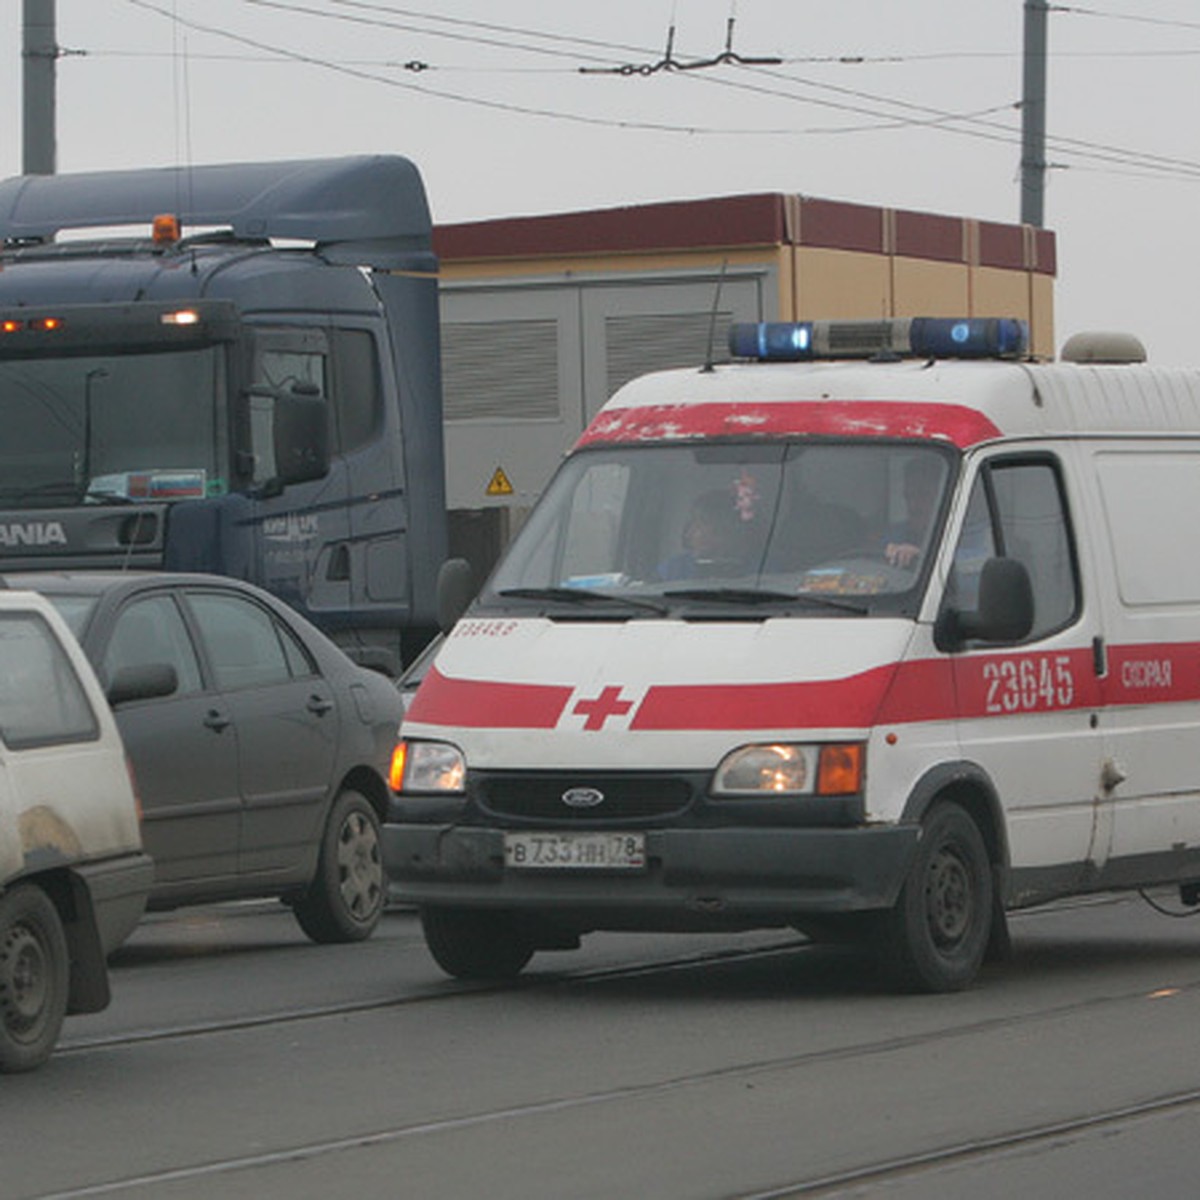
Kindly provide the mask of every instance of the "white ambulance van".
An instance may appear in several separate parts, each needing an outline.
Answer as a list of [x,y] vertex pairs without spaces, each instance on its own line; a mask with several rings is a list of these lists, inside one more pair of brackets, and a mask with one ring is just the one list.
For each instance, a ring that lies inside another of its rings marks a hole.
[[25,1071],[42,1064],[54,1049],[65,1013],[99,1011],[110,1002],[106,958],[128,935],[143,912],[153,879],[153,862],[143,853],[135,795],[117,726],[91,667],[61,618],[46,600],[29,592],[7,591],[0,583],[0,1072]]
[[733,327],[734,364],[653,374],[623,386],[590,425],[479,596],[451,631],[410,708],[397,755],[384,851],[395,899],[419,905],[428,946],[443,969],[460,977],[515,975],[538,949],[570,948],[589,930],[715,930],[781,926],[871,945],[906,988],[953,991],[972,982],[986,953],[1006,949],[1005,911],[1077,893],[1178,884],[1185,905],[1200,901],[1200,371],[1151,368],[1135,338],[1085,335],[1067,344],[1061,363],[1029,361],[1025,326],[1013,320],[916,320]]

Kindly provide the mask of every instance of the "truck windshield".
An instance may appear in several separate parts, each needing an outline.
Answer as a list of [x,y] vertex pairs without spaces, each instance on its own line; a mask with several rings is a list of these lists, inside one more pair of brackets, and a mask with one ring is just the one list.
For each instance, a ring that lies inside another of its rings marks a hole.
[[0,360],[0,415],[5,433],[0,445],[0,503],[9,509],[151,499],[165,500],[219,494],[227,489],[228,432],[223,348],[210,347],[167,352]]
[[614,615],[634,599],[653,600],[662,611],[713,609],[715,614],[739,610],[760,617],[783,610],[800,615],[819,613],[915,612],[931,560],[956,460],[952,449],[906,441],[813,442],[611,447],[581,452],[567,460],[493,576],[481,600],[487,605],[539,603],[568,610],[566,591],[583,590],[614,598]]

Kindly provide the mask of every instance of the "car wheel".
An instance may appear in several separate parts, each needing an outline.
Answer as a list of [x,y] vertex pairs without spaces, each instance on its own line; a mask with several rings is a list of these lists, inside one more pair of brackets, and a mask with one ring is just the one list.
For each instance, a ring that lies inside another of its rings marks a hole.
[[426,943],[437,964],[449,975],[463,979],[510,979],[516,977],[530,960],[534,952],[533,940],[523,932],[514,917],[507,913],[431,907],[422,907],[420,915]]
[[983,839],[976,822],[956,803],[936,804],[926,818],[913,864],[894,908],[886,915],[880,930],[880,954],[899,984],[910,991],[941,992],[960,990],[972,983],[985,956],[993,919],[993,892],[992,873]]
[[28,1071],[46,1061],[56,1044],[66,1010],[69,986],[69,960],[63,928],[56,907],[39,887],[18,886],[0,898],[0,1072]]
[[335,943],[358,941],[370,936],[380,919],[385,904],[385,887],[379,818],[369,802],[359,793],[348,790],[339,794],[330,811],[322,841],[316,874],[310,887],[293,905],[294,914],[302,930],[316,943]]

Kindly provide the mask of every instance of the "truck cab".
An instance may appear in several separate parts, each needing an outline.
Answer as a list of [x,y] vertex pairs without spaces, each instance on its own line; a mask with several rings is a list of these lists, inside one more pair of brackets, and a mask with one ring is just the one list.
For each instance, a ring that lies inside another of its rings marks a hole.
[[395,670],[424,644],[434,628],[434,581],[446,543],[436,268],[427,202],[417,169],[403,157],[380,157],[20,178],[0,183],[0,412],[7,431],[0,457],[0,569],[13,570],[141,567],[220,573],[256,583],[289,602],[361,661]]

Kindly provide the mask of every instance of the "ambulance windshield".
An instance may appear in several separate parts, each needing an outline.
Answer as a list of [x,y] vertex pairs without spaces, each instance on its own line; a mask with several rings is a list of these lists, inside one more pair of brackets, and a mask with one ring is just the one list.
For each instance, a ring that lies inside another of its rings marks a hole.
[[[786,443],[723,443],[609,447],[581,452],[568,459],[496,571],[482,599],[485,604],[537,600],[570,606],[575,591],[610,598],[630,616],[645,607],[664,612],[707,605],[762,614],[782,607],[804,615],[819,611],[914,613],[929,567],[955,461],[952,449],[907,441],[813,441]],[[594,614],[597,604],[573,605]]]

